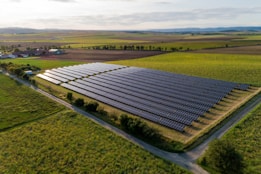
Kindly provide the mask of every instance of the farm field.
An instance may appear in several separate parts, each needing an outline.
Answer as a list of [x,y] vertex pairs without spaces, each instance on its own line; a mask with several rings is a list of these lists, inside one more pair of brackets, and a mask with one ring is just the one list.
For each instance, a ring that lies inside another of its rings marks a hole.
[[8,46],[19,45],[19,49],[35,48],[55,46],[67,49],[68,48],[75,48],[80,49],[91,48],[97,46],[102,46],[107,45],[114,46],[118,49],[125,45],[135,45],[133,46],[143,45],[146,50],[153,49],[162,48],[162,51],[172,51],[173,47],[180,51],[195,50],[207,49],[214,48],[222,48],[234,46],[254,46],[260,44],[260,39],[259,35],[254,34],[247,35],[235,33],[207,34],[191,34],[169,33],[145,32],[114,32],[98,31],[100,32],[90,31],[82,32],[78,31],[66,32],[46,33],[24,34],[19,34],[15,35],[7,34],[1,34],[0,37],[0,46]]
[[165,52],[157,51],[133,51],[113,50],[96,50],[76,49],[68,49],[64,55],[43,56],[39,59],[44,60],[51,60],[70,61],[78,61],[83,63],[84,62],[103,62],[108,61],[125,60],[139,58],[162,54]]
[[42,120],[35,122],[7,131],[0,133],[0,159],[1,163],[0,168],[1,172],[6,173],[33,173],[37,171],[41,173],[124,173],[171,173],[184,174],[188,172],[175,165],[154,156],[142,149],[95,124],[86,118],[71,111],[64,111]]
[[257,46],[244,46],[238,47],[224,48],[210,49],[198,50],[194,52],[199,53],[208,53],[221,54],[219,53],[226,54],[235,54],[240,55],[238,54],[243,55],[261,55],[261,46],[259,45]]
[[177,73],[189,75],[222,80],[241,83],[245,83],[257,86],[261,86],[261,56],[257,55],[242,55],[220,54],[214,54],[192,53],[170,53],[168,54],[154,56],[142,59],[137,59],[120,61],[110,62],[111,63],[130,66],[134,66],[148,68]]
[[[203,50],[231,47],[251,46],[255,46],[261,43],[259,42],[261,41],[236,41],[222,38],[225,40],[219,39],[221,40],[210,40],[212,39],[207,40],[193,39],[194,40],[188,39],[187,39],[176,41],[170,41],[172,42],[166,41],[156,42],[140,43],[136,43],[133,45],[143,45],[146,50],[152,49],[153,50],[161,47],[162,51],[172,51],[172,49],[175,49],[181,51]],[[118,49],[123,45],[116,44],[116,48]]]
[[65,108],[44,97],[38,94],[33,92],[26,87],[19,84],[5,76],[0,73],[0,83],[1,81],[0,90],[0,131],[19,125],[39,119],[47,117],[64,109]]

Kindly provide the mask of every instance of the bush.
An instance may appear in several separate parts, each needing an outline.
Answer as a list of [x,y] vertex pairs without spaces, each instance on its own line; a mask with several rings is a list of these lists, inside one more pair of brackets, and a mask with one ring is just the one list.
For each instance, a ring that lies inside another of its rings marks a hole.
[[67,99],[70,101],[72,101],[73,97],[73,94],[70,92],[68,92],[67,95]]
[[127,115],[123,114],[120,116],[120,123],[122,127],[123,128],[127,130],[128,130],[128,125],[129,117]]
[[203,166],[205,164],[210,167],[224,174],[238,174],[242,173],[244,167],[241,155],[238,153],[230,142],[226,140],[214,140],[214,141],[210,143],[209,147],[205,154],[204,158],[200,161]]
[[146,138],[152,138],[158,136],[158,135],[157,131],[151,128],[145,123],[140,120],[140,119],[128,117],[127,115],[123,114],[120,118],[120,122],[123,129],[124,129],[132,134],[140,136]]
[[104,109],[103,107],[99,107],[97,111],[98,111],[99,114],[103,116],[107,116],[108,114],[109,113],[105,110]]
[[89,103],[85,105],[85,110],[88,111],[93,112],[97,112],[97,109],[99,105],[97,102],[89,102]]
[[34,79],[32,79],[31,82],[32,85],[36,85],[36,80]]
[[118,119],[118,117],[116,113],[111,113],[113,114],[110,114],[111,119],[115,121],[119,120]]
[[83,107],[84,105],[84,99],[80,98],[76,99],[74,104],[79,107]]

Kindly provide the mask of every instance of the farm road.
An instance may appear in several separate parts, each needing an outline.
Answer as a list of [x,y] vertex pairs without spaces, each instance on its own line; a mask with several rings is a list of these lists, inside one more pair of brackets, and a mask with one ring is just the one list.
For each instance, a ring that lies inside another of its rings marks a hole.
[[79,113],[89,118],[96,123],[111,131],[124,138],[139,146],[153,154],[164,159],[172,162],[196,174],[206,174],[208,173],[195,163],[196,159],[200,157],[205,150],[207,149],[208,145],[213,139],[222,137],[229,129],[237,123],[249,112],[261,102],[261,94],[251,103],[247,105],[231,119],[221,128],[204,141],[199,145],[193,149],[187,152],[183,153],[173,153],[165,151],[146,143],[141,140],[134,137],[134,136],[130,135],[119,129],[99,119],[91,114],[84,111],[58,98],[34,86],[27,82],[7,73],[5,74],[21,83],[29,87],[42,94],[74,111]]

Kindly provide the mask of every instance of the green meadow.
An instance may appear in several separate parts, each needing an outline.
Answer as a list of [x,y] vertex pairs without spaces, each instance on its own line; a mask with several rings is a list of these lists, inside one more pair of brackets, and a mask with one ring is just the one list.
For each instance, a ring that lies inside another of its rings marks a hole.
[[167,54],[155,56],[146,58],[129,60],[109,62],[112,63],[130,66],[134,66],[148,68],[177,73],[208,78],[216,79],[234,82],[244,83],[251,84],[257,86],[261,86],[261,56],[253,55],[239,55],[213,54],[191,53],[171,53]]

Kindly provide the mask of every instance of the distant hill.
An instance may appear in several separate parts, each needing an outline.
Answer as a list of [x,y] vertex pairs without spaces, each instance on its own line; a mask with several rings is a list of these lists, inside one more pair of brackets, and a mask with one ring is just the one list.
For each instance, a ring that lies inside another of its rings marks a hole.
[[27,28],[0,28],[0,34],[24,34],[22,33],[26,34],[39,32],[38,31],[38,30]]
[[73,31],[71,30],[67,30],[51,29],[39,29],[25,28],[12,27],[8,28],[0,28],[0,34],[29,34],[34,33],[49,32],[58,32],[69,31]]
[[205,33],[222,32],[259,32],[261,31],[261,27],[219,27],[215,28],[188,28],[170,29],[157,29],[151,30],[149,31],[160,32],[170,32],[187,33]]
[[[145,30],[143,31],[158,32],[166,32],[170,33],[171,32],[176,33],[174,32],[181,33],[204,33],[223,32],[238,32],[242,31],[249,32],[260,32],[261,30],[261,26],[259,27],[226,27],[206,28],[187,28],[159,29]],[[72,31],[76,31],[78,30],[73,30],[53,29],[40,29],[25,28],[12,27],[8,28],[0,28],[0,34],[28,34],[32,33],[49,32],[59,32]],[[136,32],[135,30],[131,30],[127,32]],[[141,32],[141,30],[137,30],[137,32]],[[117,31],[122,31],[120,30],[114,30]],[[82,31],[84,30],[80,30],[78,31]]]

